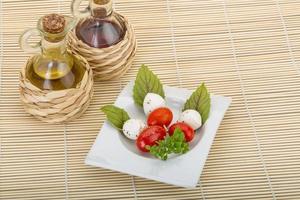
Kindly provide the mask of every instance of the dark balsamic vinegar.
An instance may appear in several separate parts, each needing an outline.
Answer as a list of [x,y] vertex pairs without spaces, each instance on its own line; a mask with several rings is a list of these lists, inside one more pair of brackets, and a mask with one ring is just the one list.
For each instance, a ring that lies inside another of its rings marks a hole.
[[89,18],[91,19],[87,19],[81,23],[76,27],[76,33],[77,37],[85,43],[92,47],[99,48],[106,48],[116,44],[122,40],[125,34],[124,30],[116,23],[105,19],[93,18]]

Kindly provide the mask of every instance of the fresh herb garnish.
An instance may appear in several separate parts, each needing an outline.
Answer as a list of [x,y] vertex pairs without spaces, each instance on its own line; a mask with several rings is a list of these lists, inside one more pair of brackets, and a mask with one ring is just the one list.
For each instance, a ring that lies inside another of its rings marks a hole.
[[202,118],[202,123],[203,125],[208,118],[210,110],[210,95],[204,83],[202,83],[190,97],[185,103],[183,111],[185,110],[192,109],[197,110],[200,114]]
[[123,126],[126,121],[130,119],[129,115],[128,114],[125,110],[120,108],[113,105],[107,105],[101,108],[101,110],[106,114],[107,118],[108,121],[115,127],[120,130],[122,130]]
[[146,147],[153,156],[162,160],[166,160],[168,159],[168,155],[172,153],[178,154],[182,154],[186,153],[189,149],[189,146],[185,139],[184,133],[178,128],[176,128],[173,135],[171,136],[166,136],[164,140],[161,140],[157,142],[157,145],[151,146],[152,147],[148,146]]
[[145,97],[147,94],[148,93],[155,93],[159,95],[163,98],[165,97],[164,91],[163,90],[163,86],[158,78],[146,65],[142,65],[138,72],[133,90],[133,97],[136,104],[140,106],[143,106],[143,102]]

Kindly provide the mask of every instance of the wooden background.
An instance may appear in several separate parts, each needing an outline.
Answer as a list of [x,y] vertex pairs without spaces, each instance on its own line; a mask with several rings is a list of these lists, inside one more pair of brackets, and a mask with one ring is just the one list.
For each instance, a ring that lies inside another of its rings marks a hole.
[[[25,28],[35,27],[38,18],[47,13],[57,12],[69,14],[70,0],[0,0],[0,137],[0,200],[51,199],[131,199],[137,200],[200,199],[226,200],[243,199],[271,199],[275,200],[300,199],[300,17],[300,0],[115,0],[115,8],[130,19],[135,27],[139,46],[134,65],[130,71],[119,80],[95,83],[95,94],[92,104],[84,116],[72,123],[61,125],[48,125],[34,119],[24,112],[20,104],[18,90],[18,73],[28,57],[18,46],[18,37]],[[164,84],[193,89],[204,80],[212,93],[233,97],[233,103],[219,130],[197,188],[192,191],[112,171],[85,166],[84,159],[96,136],[105,118],[99,109],[103,105],[113,102],[123,86],[135,77],[139,66],[144,63],[148,65],[162,80]]]

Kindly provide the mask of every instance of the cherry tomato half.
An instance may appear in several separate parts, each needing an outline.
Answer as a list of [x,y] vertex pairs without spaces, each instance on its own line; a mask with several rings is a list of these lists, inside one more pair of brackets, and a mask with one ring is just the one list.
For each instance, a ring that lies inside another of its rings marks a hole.
[[164,107],[162,107],[154,110],[149,114],[147,122],[148,125],[151,126],[155,125],[164,126],[168,127],[172,121],[173,117],[172,111],[168,108]]
[[166,135],[166,131],[163,127],[159,126],[149,126],[149,127],[143,130],[139,135],[136,141],[137,148],[144,152],[148,152],[149,150],[146,149],[146,146],[151,146],[156,145],[156,142],[160,140],[163,140]]
[[173,135],[176,128],[180,128],[183,132],[185,136],[185,140],[188,142],[192,141],[194,137],[195,134],[193,128],[186,124],[187,123],[180,122],[178,122],[174,124],[169,128],[169,134],[172,135]]

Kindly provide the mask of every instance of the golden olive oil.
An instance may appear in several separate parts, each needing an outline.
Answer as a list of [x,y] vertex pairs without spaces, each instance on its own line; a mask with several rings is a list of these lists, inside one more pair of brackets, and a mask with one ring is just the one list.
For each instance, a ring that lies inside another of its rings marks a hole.
[[39,88],[43,90],[60,90],[72,88],[75,88],[82,79],[85,72],[85,68],[77,60],[73,55],[67,53],[64,54],[62,59],[58,59],[62,56],[60,55],[52,56],[50,57],[38,55],[33,58],[37,61],[27,69],[27,77],[32,84]]

